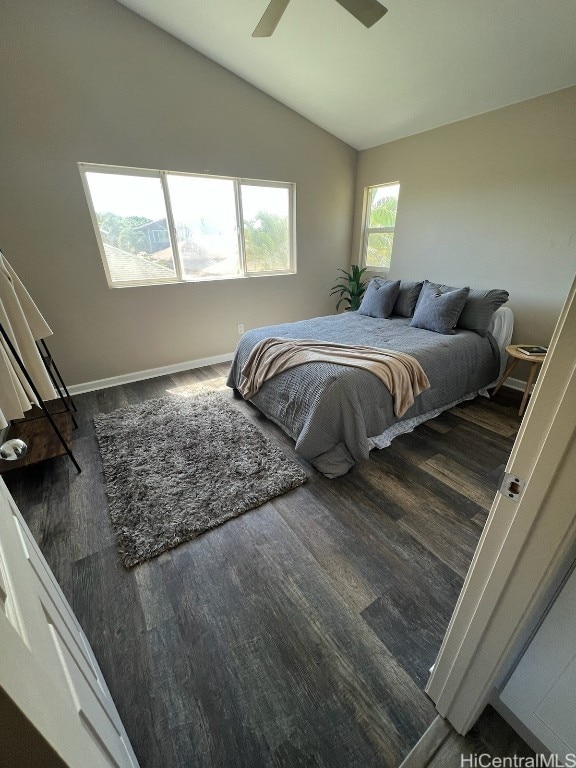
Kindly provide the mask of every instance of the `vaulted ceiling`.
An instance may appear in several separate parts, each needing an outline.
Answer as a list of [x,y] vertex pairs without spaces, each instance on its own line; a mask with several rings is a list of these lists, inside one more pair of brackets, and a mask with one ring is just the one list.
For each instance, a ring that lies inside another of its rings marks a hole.
[[271,38],[253,38],[251,34],[269,0],[121,0],[122,3],[359,150],[367,148],[576,84],[576,0],[381,0],[390,11],[369,30],[333,0],[292,0]]

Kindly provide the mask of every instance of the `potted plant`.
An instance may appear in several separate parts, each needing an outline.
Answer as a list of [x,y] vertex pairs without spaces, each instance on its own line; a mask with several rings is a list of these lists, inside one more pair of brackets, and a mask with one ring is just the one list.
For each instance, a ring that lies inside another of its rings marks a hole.
[[352,264],[350,273],[340,268],[338,271],[343,273],[343,276],[338,277],[338,280],[343,282],[332,287],[330,295],[339,295],[340,297],[335,309],[338,310],[343,302],[347,303],[346,311],[354,311],[358,309],[367,286],[368,280],[363,279],[363,275],[367,270],[367,268],[361,268],[357,265]]

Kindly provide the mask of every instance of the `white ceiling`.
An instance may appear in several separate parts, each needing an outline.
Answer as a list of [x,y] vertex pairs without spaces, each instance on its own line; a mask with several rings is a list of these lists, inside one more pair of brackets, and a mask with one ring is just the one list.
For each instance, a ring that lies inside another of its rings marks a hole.
[[250,37],[269,0],[123,0],[122,3],[356,148],[367,148],[576,84],[576,0],[382,0],[390,12],[368,30],[333,0],[292,0],[271,39]]

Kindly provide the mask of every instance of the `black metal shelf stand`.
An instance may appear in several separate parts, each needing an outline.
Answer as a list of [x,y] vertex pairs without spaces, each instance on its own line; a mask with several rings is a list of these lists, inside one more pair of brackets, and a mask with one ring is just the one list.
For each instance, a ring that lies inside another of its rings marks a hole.
[[[0,334],[4,340],[8,349],[20,368],[24,377],[30,386],[38,402],[39,406],[43,412],[62,446],[78,472],[82,471],[70,447],[62,434],[45,403],[24,364],[2,324],[0,322]],[[44,354],[40,348],[41,355],[46,366],[50,377],[60,398],[67,410],[71,412],[71,416],[73,423],[77,426],[76,422],[72,414],[72,409],[75,413],[77,410],[44,341],[40,340],[45,349]],[[50,368],[47,367],[46,354],[50,359]],[[57,376],[60,382],[60,387],[55,382],[55,376]],[[53,366],[54,373],[50,370]],[[65,397],[61,394],[64,390]]]
[[36,342],[39,351],[48,374],[57,393],[61,401],[69,412],[73,424],[75,429],[79,427],[73,414],[77,412],[77,408],[73,400],[54,360],[44,339],[42,339]]

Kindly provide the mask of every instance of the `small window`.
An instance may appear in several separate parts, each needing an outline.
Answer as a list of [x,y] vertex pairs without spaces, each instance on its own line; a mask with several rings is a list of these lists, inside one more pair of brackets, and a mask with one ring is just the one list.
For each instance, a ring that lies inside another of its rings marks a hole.
[[386,270],[390,268],[398,202],[400,187],[400,183],[391,183],[367,187],[365,191],[363,219],[364,223],[362,243],[361,262],[364,266],[377,270],[379,269]]
[[288,271],[290,267],[290,192],[288,188],[249,182],[242,182],[241,187],[241,197],[243,217],[243,237],[245,245],[246,271],[252,274],[280,271]]
[[151,170],[79,164],[108,283],[112,287],[295,273],[294,206],[295,184]]

